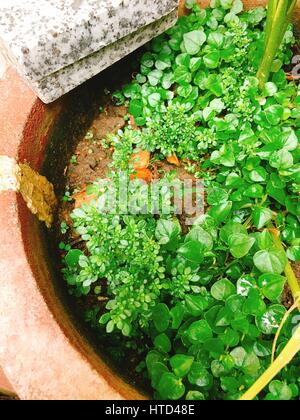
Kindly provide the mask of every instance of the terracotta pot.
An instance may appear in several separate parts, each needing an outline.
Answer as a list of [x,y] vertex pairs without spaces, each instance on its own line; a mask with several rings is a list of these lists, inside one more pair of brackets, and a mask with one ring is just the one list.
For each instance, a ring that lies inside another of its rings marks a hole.
[[[13,192],[5,192],[0,194],[0,327],[0,364],[13,387],[21,399],[33,400],[42,399],[140,399],[145,398],[136,390],[124,382],[94,350],[71,313],[65,294],[60,287],[51,255],[45,239],[48,233],[28,210],[20,196]],[[0,155],[7,155],[23,162],[27,162],[35,169],[40,170],[46,160],[45,173],[50,173],[49,177],[57,185],[59,190],[64,167],[72,152],[72,144],[88,127],[98,106],[95,93],[99,94],[107,82],[108,72],[86,84],[63,100],[47,106],[41,103],[13,70],[9,69],[0,83]]]
[[[66,303],[67,299],[55,273],[56,269],[47,243],[45,230],[31,214],[20,197],[15,192],[5,192],[0,195],[0,330],[0,363],[11,383],[21,399],[141,399],[146,397],[124,381],[95,351]],[[63,187],[63,169],[71,153],[74,142],[90,124],[97,108],[97,95],[108,82],[113,88],[118,77],[112,76],[111,69],[58,102],[48,106],[43,105],[12,69],[8,70],[0,82],[0,154],[13,157],[22,162],[27,161],[34,169],[41,170],[43,163],[47,161],[44,172],[56,185],[59,190]],[[246,2],[250,7],[265,4],[264,0]],[[183,2],[180,3],[180,13],[184,13]],[[296,16],[299,22],[300,0]],[[127,67],[118,65],[113,67],[123,69]]]

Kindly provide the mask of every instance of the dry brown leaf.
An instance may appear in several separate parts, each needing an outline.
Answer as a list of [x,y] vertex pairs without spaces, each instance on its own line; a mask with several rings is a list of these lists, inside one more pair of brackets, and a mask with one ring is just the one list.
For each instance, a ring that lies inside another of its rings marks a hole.
[[94,194],[88,195],[86,189],[84,189],[78,193],[75,194],[71,197],[74,199],[75,203],[75,208],[79,208],[81,207],[83,203],[88,203],[97,198],[98,197]]
[[177,156],[175,155],[177,154],[173,154],[173,155],[167,157],[167,159],[166,159],[168,163],[172,164],[179,167],[180,166],[180,162]]
[[148,169],[147,168],[143,168],[141,169],[137,169],[135,174],[131,174],[130,178],[131,180],[138,179],[144,180],[145,182],[149,183],[153,180],[153,176],[152,172]]
[[150,152],[140,150],[139,152],[132,154],[130,160],[130,164],[133,168],[135,170],[148,168],[150,161],[150,156],[151,158]]

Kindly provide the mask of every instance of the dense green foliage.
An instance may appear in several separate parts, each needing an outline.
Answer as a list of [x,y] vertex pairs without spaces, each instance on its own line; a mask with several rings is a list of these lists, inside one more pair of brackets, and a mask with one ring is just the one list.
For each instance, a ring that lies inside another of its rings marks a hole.
[[[207,191],[208,212],[199,218],[187,234],[183,234],[175,216],[159,217],[135,215],[125,216],[100,213],[102,190],[95,184],[92,191],[100,197],[73,212],[74,227],[86,242],[87,253],[72,248],[66,255],[64,274],[73,291],[79,295],[93,293],[93,284],[101,280],[109,301],[99,323],[106,325],[107,333],[120,331],[132,341],[147,337],[146,368],[156,397],[166,399],[238,399],[269,365],[273,338],[286,311],[280,300],[285,283],[284,271],[287,261],[300,261],[300,89],[295,82],[287,82],[282,66],[290,62],[293,37],[291,27],[286,33],[283,44],[273,63],[271,79],[261,92],[255,75],[263,52],[263,25],[266,12],[261,8],[242,13],[242,3],[238,0],[212,0],[212,8],[204,10],[188,1],[193,13],[180,19],[175,27],[153,41],[141,61],[141,68],[134,81],[113,96],[121,103],[127,103],[141,130],[126,129],[108,140],[115,145],[114,166],[118,169],[127,169],[130,156],[136,144],[163,157],[172,154],[195,161],[202,169],[194,175],[204,178]],[[261,398],[273,400],[299,398],[299,357],[273,381]],[[300,320],[291,316],[280,334],[278,350],[282,349]],[[277,249],[266,227],[271,222],[277,227],[286,246],[286,252]],[[130,194],[140,194],[142,187],[137,181]]]

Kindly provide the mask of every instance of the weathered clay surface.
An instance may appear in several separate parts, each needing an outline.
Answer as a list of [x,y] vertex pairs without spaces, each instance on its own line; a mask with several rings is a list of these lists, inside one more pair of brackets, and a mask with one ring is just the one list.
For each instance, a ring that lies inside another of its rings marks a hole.
[[[135,399],[143,397],[117,377],[93,350],[75,327],[57,296],[49,266],[40,225],[36,217],[31,214],[22,198],[14,191],[0,192],[0,235],[0,363],[10,382],[21,399],[33,400],[42,399],[50,400],[59,399]],[[11,68],[0,82],[0,154],[8,156],[22,162],[26,161],[35,169],[39,170],[44,157],[45,148],[57,116],[62,108],[62,102],[46,108]]]
[[[13,394],[15,393],[14,390],[11,385],[3,371],[1,367],[0,368],[0,395],[1,393],[2,392],[8,394]],[[0,398],[1,400],[1,396]]]

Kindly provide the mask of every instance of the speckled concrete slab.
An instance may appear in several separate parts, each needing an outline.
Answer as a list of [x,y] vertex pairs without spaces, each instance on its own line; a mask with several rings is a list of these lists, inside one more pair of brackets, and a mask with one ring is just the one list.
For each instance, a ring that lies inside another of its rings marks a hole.
[[145,43],[174,24],[177,17],[178,0],[12,0],[7,1],[0,0],[0,38],[12,63],[27,80],[44,102],[49,103],[96,74]]
[[46,103],[51,102],[102,71],[136,49],[143,45],[169,28],[176,22],[177,16],[177,10],[176,10],[158,21],[145,27],[110,45],[84,59],[69,66],[47,77],[40,81],[32,82],[33,89],[38,93],[40,98]]

